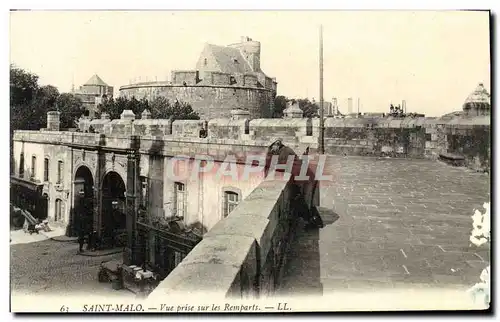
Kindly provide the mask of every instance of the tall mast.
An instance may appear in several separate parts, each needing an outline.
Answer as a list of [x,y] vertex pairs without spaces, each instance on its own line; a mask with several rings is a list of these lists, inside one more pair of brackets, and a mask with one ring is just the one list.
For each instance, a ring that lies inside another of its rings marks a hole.
[[320,78],[319,82],[320,82],[319,87],[320,103],[320,123],[319,152],[324,155],[324,111],[323,104],[324,106],[323,91],[323,27],[324,26],[320,25],[320,33],[319,60]]

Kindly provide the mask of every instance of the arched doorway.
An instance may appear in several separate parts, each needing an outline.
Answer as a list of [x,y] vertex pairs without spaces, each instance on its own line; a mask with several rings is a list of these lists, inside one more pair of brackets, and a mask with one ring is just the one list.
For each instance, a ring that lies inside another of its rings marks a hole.
[[102,227],[103,231],[102,238],[103,243],[108,246],[122,246],[122,241],[123,242],[119,236],[126,234],[126,207],[125,184],[123,179],[117,172],[111,171],[104,176],[102,184]]
[[85,166],[80,166],[76,172],[74,183],[74,205],[71,217],[72,221],[71,225],[72,229],[72,235],[74,236],[78,233],[79,229],[84,229],[85,233],[90,233],[93,225],[94,203],[94,181],[90,169]]

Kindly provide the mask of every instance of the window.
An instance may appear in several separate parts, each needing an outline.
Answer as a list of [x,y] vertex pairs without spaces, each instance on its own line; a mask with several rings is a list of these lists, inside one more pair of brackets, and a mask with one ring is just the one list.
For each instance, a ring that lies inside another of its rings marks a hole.
[[44,182],[48,182],[49,180],[49,160],[50,159],[46,158],[44,160]]
[[236,193],[231,191],[227,191],[225,192],[224,193],[224,199],[223,216],[226,217],[235,209],[239,202],[239,195]]
[[207,65],[208,61],[207,63],[207,58],[205,58],[204,61],[204,66],[208,66]]
[[174,199],[175,215],[180,217],[184,217],[185,213],[185,185],[182,183],[177,183],[179,182],[175,183]]
[[145,208],[147,208],[147,204],[148,198],[147,192],[148,184],[147,177],[143,176],[140,177],[141,185],[141,205]]
[[22,178],[24,177],[24,153],[21,153],[20,156],[19,174],[19,177]]
[[57,179],[57,181],[56,183],[58,184],[62,183],[63,179],[63,161],[58,161]]
[[306,125],[306,136],[312,136],[313,128],[312,119],[308,118],[306,122],[307,122]]
[[250,120],[248,119],[246,120],[245,121],[245,134],[249,134],[250,133],[250,129],[249,124],[250,126]]
[[31,172],[30,176],[32,179],[36,177],[36,156],[33,155],[31,161]]
[[176,265],[173,267],[177,267],[185,257],[186,255],[183,253],[179,253],[181,252],[174,251],[175,253],[174,265]]
[[427,141],[432,141],[432,137],[431,133],[427,133],[425,134],[426,140]]
[[56,199],[55,204],[55,214],[54,219],[57,223],[58,222],[62,221],[62,216],[63,212],[62,205],[62,200],[60,199]]

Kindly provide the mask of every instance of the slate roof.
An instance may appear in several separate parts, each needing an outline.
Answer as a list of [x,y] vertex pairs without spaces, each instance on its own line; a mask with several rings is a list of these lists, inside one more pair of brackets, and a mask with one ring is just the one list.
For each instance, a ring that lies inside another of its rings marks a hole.
[[211,52],[213,57],[216,61],[220,68],[221,72],[233,74],[236,73],[248,73],[253,72],[249,64],[241,54],[240,50],[235,48],[230,47],[220,46],[210,44],[206,44],[206,49]]
[[97,74],[95,74],[83,85],[91,85],[96,86],[94,85],[101,86],[110,86],[104,82]]

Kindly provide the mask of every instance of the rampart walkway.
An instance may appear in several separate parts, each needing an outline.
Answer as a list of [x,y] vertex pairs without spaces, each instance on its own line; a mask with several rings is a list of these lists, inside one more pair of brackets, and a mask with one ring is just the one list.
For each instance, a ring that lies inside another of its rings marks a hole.
[[282,291],[288,295],[319,295],[341,290],[361,289],[442,287],[453,288],[469,287],[478,281],[479,274],[489,261],[489,250],[469,245],[473,211],[490,199],[489,175],[425,160],[383,159],[356,157],[341,157],[333,156],[329,166],[335,175],[333,184],[321,189],[321,209],[325,223],[324,229],[310,231],[300,230],[293,242],[282,285]]

